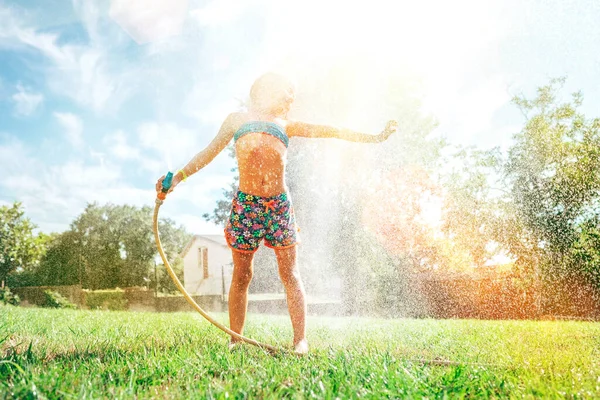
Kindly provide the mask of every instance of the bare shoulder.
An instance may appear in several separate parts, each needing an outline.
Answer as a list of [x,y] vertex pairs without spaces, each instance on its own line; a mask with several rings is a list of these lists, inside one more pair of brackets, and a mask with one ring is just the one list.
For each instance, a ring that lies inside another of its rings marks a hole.
[[286,120],[284,125],[286,132],[289,137],[297,136],[304,137],[310,137],[311,124],[306,123],[301,121],[290,120]]
[[223,127],[230,131],[238,131],[239,127],[249,120],[247,113],[241,112],[235,112],[228,115],[223,123]]

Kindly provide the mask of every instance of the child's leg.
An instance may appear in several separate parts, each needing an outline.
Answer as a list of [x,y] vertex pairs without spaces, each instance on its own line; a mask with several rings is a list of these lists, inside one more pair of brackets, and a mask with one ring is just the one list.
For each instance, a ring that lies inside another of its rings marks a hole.
[[[229,311],[230,329],[237,333],[242,334],[244,326],[247,309],[247,298],[248,288],[252,278],[253,270],[253,263],[254,253],[243,253],[238,251],[232,250],[234,267],[231,285],[230,287],[228,307]],[[235,342],[238,340],[233,338],[230,341]]]
[[286,291],[287,302],[294,333],[294,345],[296,346],[301,342],[305,340],[305,324],[306,310],[305,293],[303,285],[296,262],[297,249],[295,245],[287,248],[275,250],[278,263],[279,274]]

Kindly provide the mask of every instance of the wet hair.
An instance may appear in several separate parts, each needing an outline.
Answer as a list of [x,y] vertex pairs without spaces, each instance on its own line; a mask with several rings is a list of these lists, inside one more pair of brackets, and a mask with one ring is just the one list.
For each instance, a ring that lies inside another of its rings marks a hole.
[[295,96],[295,85],[293,81],[283,75],[272,72],[268,72],[259,77],[253,84],[250,90],[250,107],[255,107],[264,110],[273,110],[278,111],[278,109],[287,111],[294,100]]

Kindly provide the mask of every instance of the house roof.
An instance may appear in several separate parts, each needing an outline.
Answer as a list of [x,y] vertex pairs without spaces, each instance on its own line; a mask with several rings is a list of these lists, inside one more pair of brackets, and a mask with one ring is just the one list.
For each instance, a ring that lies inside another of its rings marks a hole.
[[223,234],[218,235],[214,234],[204,234],[200,235],[194,235],[185,247],[183,251],[181,252],[180,257],[183,258],[189,251],[192,247],[195,241],[200,238],[211,241],[218,245],[222,246],[227,247],[227,243],[225,238]]

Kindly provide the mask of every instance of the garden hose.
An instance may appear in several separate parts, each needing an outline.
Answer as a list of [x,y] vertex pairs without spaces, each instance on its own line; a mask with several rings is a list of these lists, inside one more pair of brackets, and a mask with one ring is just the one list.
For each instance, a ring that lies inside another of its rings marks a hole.
[[159,193],[156,199],[153,217],[153,230],[158,251],[163,261],[165,267],[169,275],[178,289],[190,305],[207,320],[213,325],[234,338],[258,347],[273,353],[283,352],[283,349],[259,342],[253,339],[246,337],[235,332],[217,321],[198,305],[195,301],[185,289],[173,270],[163,250],[158,229],[158,212],[171,186],[171,182],[173,175],[170,171],[163,181],[163,186],[162,193]]

